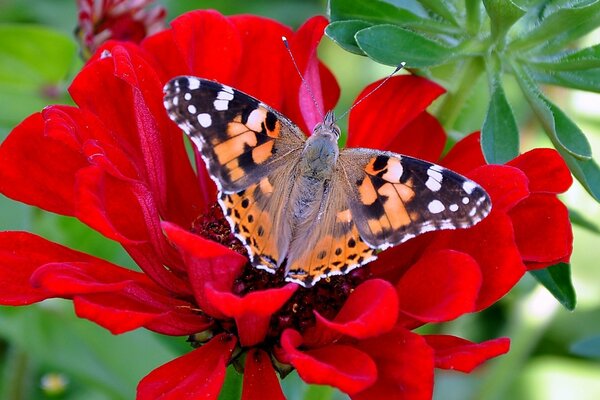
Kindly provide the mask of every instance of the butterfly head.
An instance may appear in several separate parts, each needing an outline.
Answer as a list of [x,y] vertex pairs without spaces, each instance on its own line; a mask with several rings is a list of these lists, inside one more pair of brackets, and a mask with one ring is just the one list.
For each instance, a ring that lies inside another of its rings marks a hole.
[[332,142],[337,143],[340,135],[340,128],[336,125],[336,121],[333,110],[326,112],[324,117],[323,122],[317,124],[313,130],[313,132],[311,136],[315,136],[329,138]]

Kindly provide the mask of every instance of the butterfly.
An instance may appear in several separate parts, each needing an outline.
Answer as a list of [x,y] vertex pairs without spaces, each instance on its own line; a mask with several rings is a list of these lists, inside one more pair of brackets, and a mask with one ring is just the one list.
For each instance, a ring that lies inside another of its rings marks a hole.
[[375,259],[377,252],[430,231],[471,227],[487,216],[491,209],[491,201],[484,189],[474,182],[444,167],[422,160],[390,152],[361,148],[338,149],[339,131],[332,111],[327,113],[308,138],[294,123],[277,111],[249,95],[218,82],[190,76],[173,78],[164,88],[164,105],[170,117],[190,138],[199,151],[219,191],[219,202],[233,232],[246,246],[253,266],[273,273],[280,268],[285,268],[285,279],[309,288],[323,278],[346,273]]

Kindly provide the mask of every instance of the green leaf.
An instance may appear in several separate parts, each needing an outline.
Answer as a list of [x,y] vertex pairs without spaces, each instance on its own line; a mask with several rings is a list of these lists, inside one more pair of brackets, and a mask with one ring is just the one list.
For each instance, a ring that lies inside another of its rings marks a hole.
[[571,345],[570,350],[572,354],[584,357],[596,359],[600,359],[600,336],[592,336],[594,337],[589,337],[582,340],[578,341]]
[[361,20],[376,23],[390,23],[401,24],[413,22],[420,22],[421,18],[405,9],[399,8],[387,2],[380,0],[329,0],[329,15],[332,22],[344,20]]
[[10,24],[0,24],[0,86],[0,98],[8,99],[0,109],[0,124],[13,126],[28,115],[42,108],[46,105],[59,101],[64,103],[66,99],[63,84],[76,60],[76,47],[74,42],[68,37],[51,30],[35,26]]
[[585,217],[577,211],[569,208],[569,217],[572,224],[576,225],[589,231],[593,233],[600,234],[600,228],[596,224]]
[[549,14],[545,16],[537,23],[530,23],[525,25],[533,27],[516,36],[509,46],[515,54],[524,50],[533,48],[539,46],[543,46],[543,51],[548,52],[553,52],[561,48],[593,30],[600,25],[600,0],[585,1],[580,5],[569,2],[562,7],[553,9],[550,8]]
[[330,386],[316,385],[309,385],[304,395],[304,400],[312,400],[316,399],[323,400],[329,400],[333,399],[334,393],[335,393],[334,388]]
[[[600,68],[600,44],[599,44],[576,51],[571,50],[532,60],[527,60],[530,66],[542,71],[573,71],[571,70],[582,71]],[[596,74],[600,75],[597,71]]]
[[348,20],[346,21],[338,21],[330,23],[325,30],[325,34],[345,50],[355,54],[364,55],[364,53],[357,44],[355,38],[355,33],[370,26],[373,24],[359,20]]
[[533,81],[527,71],[516,63],[512,65],[520,87],[525,96],[544,128],[549,137],[557,149],[562,149],[579,159],[590,159],[592,154],[590,145],[582,131],[578,128],[576,124],[569,119],[566,114],[544,96]]
[[584,160],[574,157],[563,149],[558,147],[557,149],[567,164],[572,173],[593,198],[598,202],[600,202],[600,168],[594,160],[590,159]]
[[575,309],[576,303],[576,296],[571,279],[571,269],[569,264],[564,263],[560,263],[540,270],[529,271],[567,310],[572,311]]
[[511,0],[483,0],[484,6],[489,17],[490,16],[492,37],[497,40],[504,36],[508,31],[526,12],[518,6]]
[[219,399],[221,400],[240,399],[241,397],[242,391],[243,375],[236,371],[233,366],[229,366],[226,371],[226,375],[225,380],[223,386],[219,395]]
[[356,33],[356,41],[364,53],[374,60],[381,63],[394,66],[398,65],[402,62],[406,62],[408,68],[419,68],[442,64],[448,61],[453,55],[453,50],[414,32],[394,25],[379,25],[364,29]]
[[492,92],[488,108],[481,131],[481,143],[485,158],[488,163],[495,164],[504,164],[519,155],[519,131],[511,107],[506,98],[499,76],[492,79],[491,86]]
[[455,6],[452,2],[445,0],[420,0],[419,3],[424,7],[430,11],[438,15],[443,18],[450,23],[456,26],[460,26],[456,18],[459,13]]
[[593,92],[600,93],[600,68],[577,71],[547,71],[539,70],[535,67],[530,70],[532,78],[539,82],[560,86],[588,91]]

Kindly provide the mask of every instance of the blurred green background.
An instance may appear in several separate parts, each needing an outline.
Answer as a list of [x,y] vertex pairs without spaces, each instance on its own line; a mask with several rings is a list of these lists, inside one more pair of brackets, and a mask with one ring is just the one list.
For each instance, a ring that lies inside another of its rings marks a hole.
[[[512,352],[485,365],[469,375],[444,371],[436,374],[435,399],[481,399],[552,400],[557,399],[600,400],[600,243],[598,233],[576,226],[572,271],[579,304],[573,313],[564,309],[529,275],[500,302],[482,313],[466,316],[434,330],[474,340],[483,340],[506,335],[512,339]],[[115,336],[87,321],[75,318],[70,302],[53,300],[28,308],[0,308],[0,399],[61,399],[70,400],[133,399],[138,381],[151,370],[189,350],[184,338],[167,338],[142,330]],[[77,14],[74,0],[0,0],[0,138],[4,138],[23,118],[49,104],[69,102],[65,89],[81,64],[73,35]],[[104,258],[120,265],[135,267],[121,248],[73,219],[54,215],[0,197],[0,230],[30,230],[51,240]],[[214,8],[225,14],[251,13],[271,17],[295,28],[314,14],[326,14],[326,1],[225,0],[205,1],[162,0],[170,20],[188,9]],[[341,50],[325,37],[319,49],[321,57],[337,77],[343,91],[337,112],[344,112],[365,85],[388,74],[392,69]],[[548,87],[544,89],[551,99],[571,116],[588,136],[596,155],[600,154],[600,95]],[[507,78],[505,85],[521,129],[523,150],[535,147],[551,147],[517,90],[516,83]],[[483,120],[488,91],[486,82],[473,82],[476,88],[449,137],[457,139],[479,128]],[[306,386],[293,373],[282,383],[289,399],[342,399],[346,397],[330,388]],[[600,207],[576,182],[563,199],[570,208],[600,227]],[[227,377],[233,389],[222,394],[222,399],[239,398],[235,388],[240,376],[231,371]],[[584,39],[588,45],[600,42],[599,29]]]

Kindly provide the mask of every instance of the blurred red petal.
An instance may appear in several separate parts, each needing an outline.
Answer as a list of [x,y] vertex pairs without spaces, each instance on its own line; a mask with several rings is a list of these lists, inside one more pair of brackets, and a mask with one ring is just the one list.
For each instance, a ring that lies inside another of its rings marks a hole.
[[141,380],[137,388],[137,400],[188,400],[197,399],[216,400],[224,382],[227,364],[236,345],[236,340],[232,335],[222,334],[215,337],[199,348],[192,351],[187,354],[157,368]]
[[226,292],[231,290],[234,280],[238,277],[247,261],[245,257],[217,243],[189,232],[171,223],[163,222],[162,226],[169,239],[176,245],[182,256],[186,265],[190,283],[193,288],[196,299],[201,308],[211,315],[218,316],[224,315],[207,299],[206,288],[208,284],[215,290]]
[[393,332],[361,342],[359,348],[371,356],[377,365],[377,381],[365,390],[350,396],[354,400],[371,400],[375,399],[398,400],[431,400],[433,390],[433,378],[434,359],[432,350],[421,336],[404,329],[396,328]]
[[403,129],[394,137],[387,147],[386,150],[426,160],[433,162],[437,162],[444,148],[446,140],[446,135],[441,125],[433,116],[426,112],[423,112],[418,115]]
[[352,292],[335,318],[331,321],[326,319],[315,311],[317,322],[317,336],[345,335],[359,339],[377,336],[391,330],[396,321],[398,313],[398,301],[394,287],[388,282],[381,279],[370,279],[360,285]]
[[241,345],[245,347],[253,346],[263,341],[267,332],[272,315],[284,305],[298,288],[298,284],[290,283],[285,286],[280,288],[255,291],[240,297],[235,295],[230,292],[215,290],[209,283],[205,290],[206,300],[222,315],[235,319]]
[[509,338],[501,338],[480,343],[474,343],[464,339],[447,335],[425,335],[424,337],[428,345],[434,349],[435,353],[435,367],[443,369],[455,370],[468,373],[484,362],[490,359],[509,352],[510,342]]
[[[395,138],[414,120],[426,109],[429,104],[444,92],[443,88],[435,83],[424,78],[411,75],[403,75],[391,78],[375,93],[367,98],[359,105],[350,112],[347,147],[364,147],[387,150]],[[362,98],[376,87],[382,81],[377,81],[368,86],[358,95],[357,100]]]
[[311,350],[302,351],[297,349],[302,345],[301,335],[296,331],[288,329],[281,335],[281,350],[278,357],[284,362],[292,364],[297,370],[301,378],[307,383],[333,386],[348,394],[353,394],[363,390],[373,384],[377,377],[377,369],[374,362],[368,355],[352,346],[336,344]]
[[481,149],[480,136],[480,132],[474,132],[457,142],[451,149],[446,156],[442,159],[441,164],[450,169],[462,174],[466,174],[470,171],[476,168],[487,164],[485,160]]
[[529,180],[529,191],[534,192],[557,193],[563,193],[571,186],[573,179],[565,162],[555,149],[539,148],[527,152],[510,161],[507,165],[513,166],[522,170],[527,176]]
[[[573,248],[573,237],[572,228],[566,206],[552,194],[533,194],[513,208],[509,214],[512,220],[517,245],[524,261],[537,263],[555,263],[563,260],[571,255]],[[541,268],[545,265],[538,264],[536,268]]]
[[255,348],[249,350],[246,356],[246,361],[244,369],[244,375],[241,400],[286,400],[275,372],[270,357],[265,351]]
[[[235,75],[242,62],[242,45],[239,33],[230,20],[217,12],[212,10],[197,10],[182,15],[171,22],[175,43],[183,57],[185,63],[182,67],[182,73],[187,73],[209,79],[216,80],[225,84],[230,84],[235,81]],[[247,63],[252,61],[243,60]]]
[[491,197],[493,209],[497,211],[507,211],[529,195],[528,180],[525,174],[520,170],[514,167],[499,165],[485,165],[475,169],[469,173],[469,177],[481,185]]
[[421,321],[426,322],[438,322],[449,321],[474,310],[482,280],[481,272],[477,263],[470,255],[452,250],[442,248],[442,250],[426,252],[402,277],[397,286],[398,295],[401,312]]

